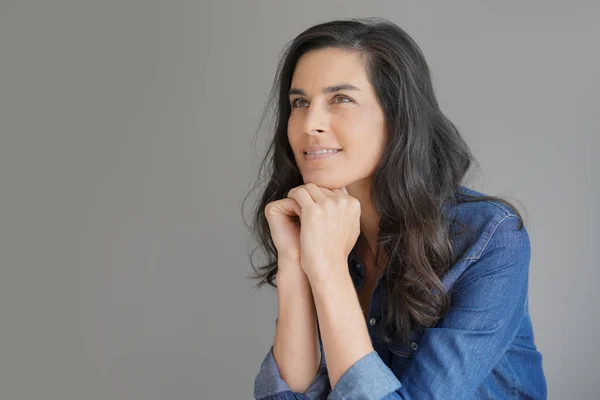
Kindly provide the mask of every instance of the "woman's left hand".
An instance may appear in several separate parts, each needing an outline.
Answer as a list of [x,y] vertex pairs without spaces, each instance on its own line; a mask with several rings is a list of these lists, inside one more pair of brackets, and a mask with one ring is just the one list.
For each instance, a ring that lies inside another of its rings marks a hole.
[[[354,246],[360,233],[360,216],[361,210],[360,203],[356,198],[349,196],[345,188],[332,190],[309,183],[294,188],[289,191],[287,197],[295,199],[301,208],[300,227],[301,265],[309,280],[347,273],[347,257]],[[338,272],[339,267],[345,269]]]

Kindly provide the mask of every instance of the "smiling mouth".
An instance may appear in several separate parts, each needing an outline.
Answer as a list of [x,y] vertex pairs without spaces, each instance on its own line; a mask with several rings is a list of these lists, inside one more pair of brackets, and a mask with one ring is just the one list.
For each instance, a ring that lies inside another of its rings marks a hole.
[[308,161],[311,160],[316,160],[329,158],[333,156],[342,151],[341,149],[334,149],[336,150],[331,150],[312,152],[303,152],[304,158],[304,159]]

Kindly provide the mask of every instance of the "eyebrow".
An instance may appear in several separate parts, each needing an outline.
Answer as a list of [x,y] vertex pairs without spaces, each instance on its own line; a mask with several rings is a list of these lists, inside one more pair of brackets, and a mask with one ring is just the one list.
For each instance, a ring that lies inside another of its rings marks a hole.
[[[361,90],[357,87],[353,85],[348,83],[343,83],[345,84],[341,84],[324,88],[322,91],[324,94],[336,92],[342,90],[350,90],[359,91]],[[300,95],[306,95],[306,94],[303,89],[295,88],[291,88],[288,94],[289,96],[297,94]]]

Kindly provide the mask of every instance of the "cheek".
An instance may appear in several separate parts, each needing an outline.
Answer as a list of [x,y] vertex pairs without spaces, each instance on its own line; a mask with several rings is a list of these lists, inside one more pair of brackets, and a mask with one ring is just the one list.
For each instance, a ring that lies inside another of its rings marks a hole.
[[344,140],[350,146],[356,147],[355,150],[363,152],[370,152],[374,149],[379,149],[381,144],[382,136],[381,120],[374,118],[372,113],[368,112],[361,113],[347,113],[341,118],[337,119],[336,132],[343,132]]
[[356,166],[363,171],[369,170],[370,171],[379,163],[385,144],[385,136],[383,124],[381,119],[373,118],[373,114],[366,113],[362,114],[354,114],[350,117],[344,120],[340,132],[344,132],[344,143],[348,148],[349,151],[347,155],[351,157]]
[[288,119],[287,136],[289,142],[292,147],[294,147],[300,136],[301,130],[299,130],[299,124],[292,118]]

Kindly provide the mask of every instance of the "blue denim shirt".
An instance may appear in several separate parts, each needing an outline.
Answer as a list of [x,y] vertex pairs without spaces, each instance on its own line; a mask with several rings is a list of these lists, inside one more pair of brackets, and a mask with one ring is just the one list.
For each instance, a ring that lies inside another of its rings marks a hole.
[[[305,393],[292,392],[287,384],[281,379],[272,346],[263,361],[254,383],[254,397],[259,400],[294,399],[500,399],[547,399],[547,391],[541,356],[535,345],[532,325],[528,307],[528,276],[530,257],[530,242],[526,227],[518,231],[519,222],[517,216],[506,206],[500,202],[482,201],[470,203],[454,204],[444,209],[456,220],[473,227],[472,234],[458,235],[453,242],[455,254],[463,254],[441,280],[451,294],[451,306],[434,327],[412,332],[410,345],[398,341],[388,345],[378,340],[375,333],[382,324],[382,304],[385,300],[385,291],[378,282],[372,296],[367,327],[375,350],[361,358],[346,371],[331,390],[323,348],[321,341],[321,364],[317,374]],[[349,271],[356,290],[361,287],[364,277],[363,266],[353,249],[348,258]],[[463,192],[479,196],[483,194],[461,186],[457,194]]]

